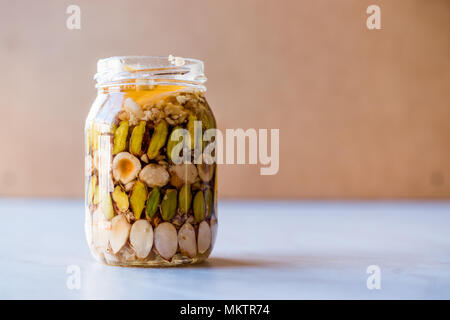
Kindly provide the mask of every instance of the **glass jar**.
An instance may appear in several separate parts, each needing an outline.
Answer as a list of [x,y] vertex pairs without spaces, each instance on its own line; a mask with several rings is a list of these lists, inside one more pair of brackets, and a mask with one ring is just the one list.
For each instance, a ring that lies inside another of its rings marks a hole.
[[87,117],[85,127],[85,209],[85,231],[90,250],[96,259],[110,265],[129,266],[171,266],[195,263],[205,260],[210,254],[215,240],[217,227],[217,185],[216,164],[202,150],[206,151],[209,142],[203,139],[207,132],[214,131],[216,127],[215,119],[205,97],[203,61],[169,57],[115,57],[99,60],[96,77],[98,93]]

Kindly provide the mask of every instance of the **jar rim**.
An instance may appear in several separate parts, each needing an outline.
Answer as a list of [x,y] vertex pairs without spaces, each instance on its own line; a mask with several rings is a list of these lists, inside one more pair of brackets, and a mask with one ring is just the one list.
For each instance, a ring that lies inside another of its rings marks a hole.
[[203,85],[207,79],[204,73],[204,66],[203,61],[197,59],[176,57],[171,55],[167,56],[115,56],[98,60],[97,65],[97,72],[93,78],[97,82],[96,87],[103,87],[137,80],[141,81],[148,80],[149,84],[180,84],[205,89]]

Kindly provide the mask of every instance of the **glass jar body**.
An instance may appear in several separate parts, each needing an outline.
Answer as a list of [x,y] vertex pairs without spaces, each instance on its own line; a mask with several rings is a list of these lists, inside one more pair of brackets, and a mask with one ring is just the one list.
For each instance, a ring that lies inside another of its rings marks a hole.
[[[193,134],[194,123],[200,124],[201,138],[206,130],[216,128],[215,118],[202,91],[181,85],[147,85],[126,83],[121,85],[100,88],[86,121],[85,130],[86,159],[85,164],[85,229],[89,248],[96,259],[110,265],[151,267],[156,266],[170,266],[195,263],[205,260],[212,251],[217,229],[217,166],[213,163],[207,164],[196,156],[194,139],[182,140],[173,137],[178,129]],[[184,141],[180,154],[184,157],[183,163],[174,160],[172,151],[180,141]],[[205,142],[201,142],[201,148],[205,147]]]

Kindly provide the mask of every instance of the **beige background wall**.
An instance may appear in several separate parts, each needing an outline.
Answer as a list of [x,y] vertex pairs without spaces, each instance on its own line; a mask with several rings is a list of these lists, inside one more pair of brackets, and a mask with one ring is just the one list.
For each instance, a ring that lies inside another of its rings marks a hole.
[[[389,1],[363,0],[249,1],[100,1],[1,1],[0,16],[1,69],[0,84],[1,107],[0,144],[0,196],[81,196],[83,187],[83,122],[95,94],[93,77],[97,59],[108,56],[137,54],[158,55],[171,54],[204,59],[208,78],[208,96],[221,128],[280,128],[280,172],[274,176],[260,176],[258,166],[223,166],[220,170],[220,194],[225,197],[376,198],[450,198],[450,0],[403,0]],[[365,27],[366,9],[369,4],[380,4],[382,11],[382,30],[370,31]],[[81,30],[67,30],[65,10],[69,4],[79,4],[82,15]]]

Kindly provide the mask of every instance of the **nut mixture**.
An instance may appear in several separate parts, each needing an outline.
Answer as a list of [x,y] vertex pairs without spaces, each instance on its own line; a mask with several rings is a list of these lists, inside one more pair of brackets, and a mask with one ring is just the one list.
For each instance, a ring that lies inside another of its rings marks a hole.
[[[90,248],[96,258],[106,263],[115,265],[166,266],[198,262],[207,258],[211,251],[217,225],[216,198],[216,165],[194,164],[194,143],[187,147],[192,150],[192,163],[175,164],[170,157],[174,142],[170,138],[175,129],[182,128],[193,134],[194,121],[202,121],[202,131],[216,127],[215,120],[202,92],[184,89],[173,90],[165,86],[150,86],[144,89],[136,87],[123,90],[120,109],[115,106],[113,121],[108,123],[107,131],[100,117],[95,116],[91,122],[87,124],[87,150],[86,165],[87,175],[86,198],[87,215],[86,226]],[[102,108],[107,108],[107,103],[97,110],[97,115],[102,113]]]

